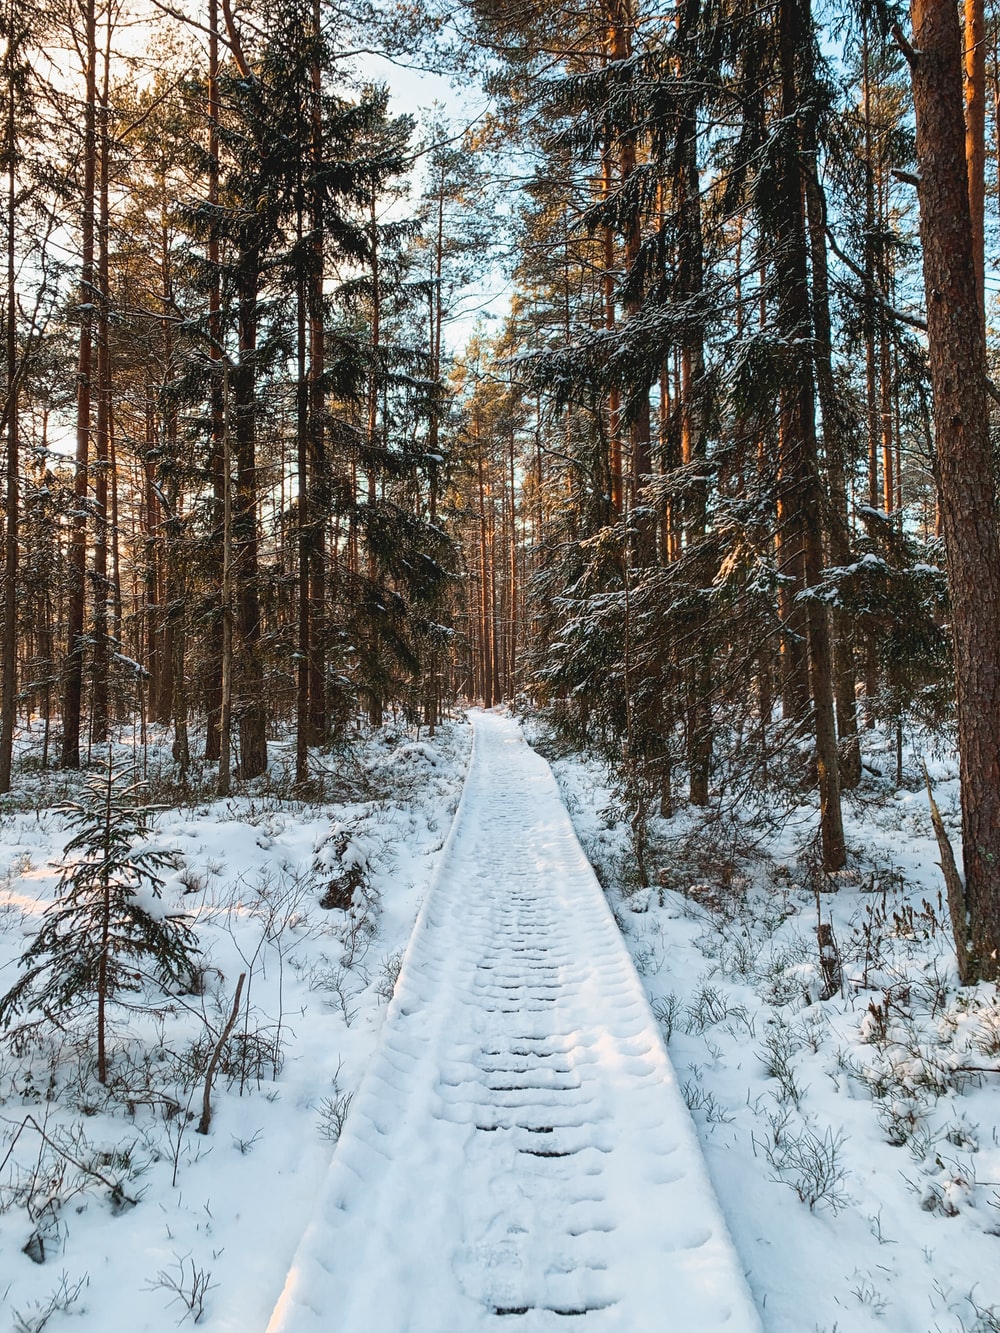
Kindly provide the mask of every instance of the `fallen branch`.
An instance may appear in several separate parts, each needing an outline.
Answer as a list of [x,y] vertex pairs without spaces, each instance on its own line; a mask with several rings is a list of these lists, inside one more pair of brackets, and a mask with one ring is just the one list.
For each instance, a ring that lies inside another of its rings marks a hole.
[[945,881],[947,898],[960,976],[966,976],[969,950],[965,889],[961,876],[958,870],[954,852],[933,794],[929,773],[924,762],[923,768],[932,822],[941,859],[940,866]]
[[[44,1142],[71,1165],[84,1174],[96,1180],[110,1191],[113,1199],[117,1202],[134,1206],[139,1201],[125,1194],[119,1181],[111,1179],[92,1166],[80,1161],[69,1153],[65,1147],[51,1138],[33,1116],[28,1113],[20,1124],[3,1162],[0,1166],[0,1171],[6,1165],[23,1130],[29,1125],[37,1131]],[[14,1126],[17,1122],[1,1116],[0,1121]]]
[[246,973],[242,972],[239,977],[230,1015],[214,1049],[206,1071],[201,1118],[197,1127],[197,1133],[206,1135],[209,1131],[212,1116],[211,1105],[211,1097],[212,1087],[217,1067],[220,1060],[223,1048],[237,1020],[243,986],[246,978]]

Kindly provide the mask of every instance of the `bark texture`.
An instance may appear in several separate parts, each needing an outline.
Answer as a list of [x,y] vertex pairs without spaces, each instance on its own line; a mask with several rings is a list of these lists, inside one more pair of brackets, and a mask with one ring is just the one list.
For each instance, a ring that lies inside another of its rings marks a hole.
[[962,980],[967,983],[1000,977],[1000,615],[1000,554],[995,477],[987,411],[985,342],[979,335],[979,306],[966,170],[961,38],[957,8],[948,0],[912,0],[913,41],[912,80],[916,121],[920,211],[940,512],[946,547],[951,603],[960,762],[965,902],[951,912],[958,925],[956,943]]

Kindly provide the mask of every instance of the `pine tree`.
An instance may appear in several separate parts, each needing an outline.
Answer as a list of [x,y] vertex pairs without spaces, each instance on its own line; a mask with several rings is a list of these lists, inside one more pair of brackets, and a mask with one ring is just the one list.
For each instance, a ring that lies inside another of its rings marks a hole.
[[965,882],[948,886],[960,972],[965,983],[1000,978],[1000,672],[997,659],[1000,640],[1000,512],[986,398],[985,341],[980,335],[979,296],[964,150],[960,33],[957,12],[946,0],[912,0],[913,47],[906,46],[913,79],[930,368],[933,386],[937,479],[947,556],[953,627]]

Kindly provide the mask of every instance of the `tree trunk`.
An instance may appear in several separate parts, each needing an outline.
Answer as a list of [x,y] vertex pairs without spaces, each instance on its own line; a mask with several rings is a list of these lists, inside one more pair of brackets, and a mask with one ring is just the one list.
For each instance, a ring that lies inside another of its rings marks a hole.
[[[846,473],[846,460],[850,426],[845,419],[833,375],[832,334],[826,235],[826,202],[815,169],[815,135],[809,121],[805,131],[809,167],[806,184],[806,201],[813,283],[813,314],[817,392],[821,410],[828,490],[829,542],[832,564],[843,567],[850,563],[851,552]],[[835,705],[842,788],[853,789],[859,784],[862,771],[857,715],[852,616],[839,607],[832,614]]]
[[310,642],[309,667],[310,736],[313,744],[324,744],[330,734],[327,704],[327,554],[326,527],[329,504],[325,442],[325,348],[323,299],[325,264],[325,239],[322,176],[324,156],[323,134],[320,0],[313,0],[313,38],[315,45],[311,74],[311,162],[313,177],[310,189],[312,256],[307,292],[309,353],[309,496],[310,500],[309,555]]
[[[211,468],[213,492],[211,508],[213,527],[216,531],[224,525],[226,482],[223,473],[225,464],[221,310],[220,251],[215,215],[219,199],[219,98],[218,83],[219,65],[218,0],[209,0],[208,139],[208,198],[213,217],[208,239],[207,252],[210,274],[208,327],[209,333]],[[219,761],[221,754],[222,666],[225,610],[222,606],[221,587],[208,623],[205,762]],[[223,571],[219,569],[219,584],[223,582]]]
[[88,485],[93,359],[94,237],[96,182],[96,76],[97,56],[95,0],[85,0],[83,15],[84,30],[82,43],[85,62],[84,150],[81,225],[80,326],[77,383],[74,505],[68,563],[67,649],[63,670],[63,691],[61,766],[73,769],[80,767],[80,742],[85,634]]
[[[689,96],[681,113],[678,134],[678,274],[681,300],[696,302],[701,297],[704,285],[704,247],[701,208],[700,174],[697,157],[697,103]],[[687,672],[687,734],[690,801],[701,808],[708,804],[713,741],[712,680],[714,654],[711,627],[706,625]],[[700,332],[692,335],[680,351],[680,388],[679,399],[681,463],[686,467],[706,459],[706,436],[703,405],[704,347]],[[695,482],[687,508],[686,539],[688,547],[697,552],[705,543],[708,505],[708,481],[704,477]],[[695,584],[703,588],[711,585],[712,572],[707,557],[698,555],[694,573]]]
[[145,409],[145,447],[143,461],[144,498],[143,505],[145,568],[144,627],[144,651],[148,672],[148,710],[150,717],[155,716],[160,691],[162,646],[160,630],[161,601],[160,588],[161,542],[159,532],[159,517],[160,507],[155,488],[156,422],[152,386],[147,386]]
[[7,146],[8,158],[7,203],[6,341],[7,435],[6,466],[7,477],[4,546],[5,557],[3,595],[2,692],[0,696],[0,794],[11,790],[13,742],[16,720],[17,674],[17,586],[19,562],[19,452],[16,252],[14,219],[17,194],[17,168],[14,64],[12,60],[7,89]]
[[948,0],[911,0],[914,43],[911,66],[917,138],[920,213],[940,509],[946,548],[951,605],[960,767],[965,900],[952,917],[967,924],[967,938],[957,931],[956,946],[962,982],[1000,978],[1000,592],[1000,562],[996,485],[987,411],[985,342],[968,331],[979,328],[979,301],[964,149],[960,32],[957,11]]
[[232,506],[233,571],[235,584],[237,629],[239,642],[238,678],[235,683],[238,699],[238,724],[240,741],[239,776],[248,780],[263,774],[267,769],[266,716],[263,669],[259,658],[260,621],[257,519],[256,432],[256,367],[258,282],[260,258],[253,242],[240,255],[238,281],[240,359],[232,378],[236,479],[235,502]]
[[865,182],[864,243],[865,300],[864,317],[866,405],[866,427],[868,451],[868,506],[876,510],[879,505],[877,365],[876,350],[876,321],[873,296],[876,281],[875,246],[876,223],[874,145],[871,109],[871,56],[867,25],[863,13],[862,86],[864,124]]
[[[310,652],[311,644],[309,530],[312,519],[310,511],[309,460],[309,387],[306,377],[307,351],[306,304],[305,281],[300,279],[297,289],[297,360],[298,378],[296,399],[297,527],[297,564],[296,735],[295,784],[301,788],[308,782],[309,771],[308,754],[310,735]],[[302,216],[300,207],[299,230],[301,240]]]
[[[783,335],[796,349],[793,381],[782,390],[780,440],[784,519],[795,551],[800,553],[804,592],[819,584],[823,568],[822,500],[818,466],[813,368],[810,354],[803,349],[812,345],[812,332],[800,136],[788,130],[779,183],[782,227],[777,263],[779,300],[778,315]],[[824,603],[816,597],[805,598],[808,653],[808,682],[812,697],[820,803],[820,829],[824,867],[828,870],[840,869],[846,861],[842,816],[833,692],[833,667],[828,618]],[[787,126],[797,125],[800,111],[795,54],[812,35],[808,0],[781,0],[779,11],[779,54],[781,73],[781,111]]]
[[230,390],[228,369],[224,363],[222,389],[223,421],[222,444],[222,545],[221,630],[219,754],[217,791],[219,796],[226,796],[230,793],[232,772],[231,751],[233,636],[232,611],[232,569],[233,565],[232,508],[232,453],[230,421]]
[[97,388],[94,481],[93,629],[91,738],[94,742],[103,743],[108,737],[110,659],[108,639],[108,544],[111,390],[109,244],[110,240],[109,117],[111,12],[109,8],[103,54],[103,72],[99,114],[98,168],[99,175],[97,235]]
[[973,255],[981,320],[985,332],[985,252],[984,243],[985,209],[986,60],[985,0],[964,0],[964,39],[966,156],[972,232]]
[[[612,388],[609,392],[607,417],[609,494],[605,498],[605,508],[609,522],[615,522],[622,514],[624,501],[623,492],[623,470],[621,428],[621,403],[618,388]],[[604,269],[602,284],[605,329],[613,330],[616,322],[614,289],[616,261],[614,231],[609,225],[603,228],[603,249]],[[613,176],[610,147],[603,154],[603,190],[606,199],[613,191]],[[613,30],[608,41],[611,58],[618,58],[613,54],[618,48],[618,40]]]
[[489,566],[488,533],[486,510],[486,492],[482,441],[479,441],[479,452],[478,463],[480,572],[481,576],[480,597],[480,672],[484,707],[491,708],[496,701],[494,693],[494,674],[492,654],[492,607],[489,594],[492,586],[492,574]]

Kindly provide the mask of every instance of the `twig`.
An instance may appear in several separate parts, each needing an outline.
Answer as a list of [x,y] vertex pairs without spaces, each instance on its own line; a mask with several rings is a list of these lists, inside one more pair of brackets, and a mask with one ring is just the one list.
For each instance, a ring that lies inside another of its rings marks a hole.
[[[133,1205],[138,1201],[124,1194],[120,1182],[108,1178],[95,1168],[76,1159],[61,1145],[48,1136],[40,1124],[30,1114],[25,1116],[24,1120],[18,1128],[18,1132],[4,1161],[5,1165],[21,1132],[29,1123],[37,1131],[44,1142],[64,1159],[86,1175],[95,1179],[108,1188],[116,1199],[121,1199]],[[12,1125],[18,1123],[1,1116],[0,1121]]]
[[[11,1142],[9,1149],[0,1165],[0,1173],[5,1168],[21,1135],[31,1119],[31,1116],[26,1116],[18,1128]],[[8,1120],[6,1123],[15,1123]]]

